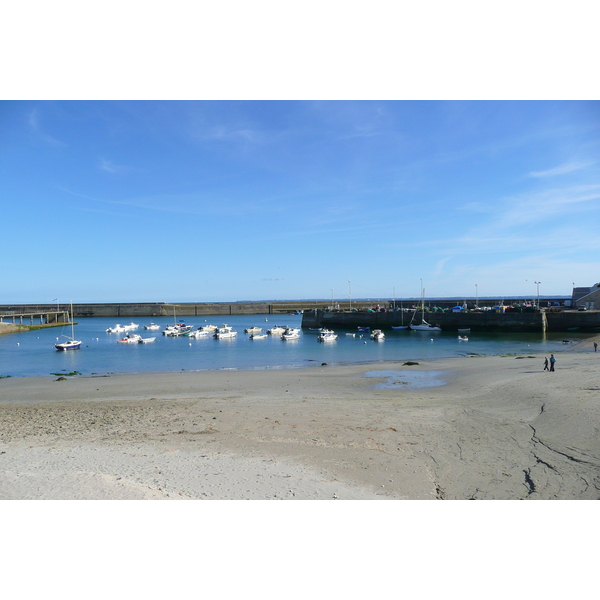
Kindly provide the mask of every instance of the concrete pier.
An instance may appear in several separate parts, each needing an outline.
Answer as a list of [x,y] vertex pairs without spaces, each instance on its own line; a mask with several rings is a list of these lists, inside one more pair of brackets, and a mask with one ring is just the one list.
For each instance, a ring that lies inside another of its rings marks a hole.
[[61,324],[69,322],[69,315],[68,311],[63,311],[53,310],[48,311],[24,312],[4,311],[0,310],[0,323],[7,323],[24,325],[28,321],[30,326],[36,324],[43,325],[56,324],[61,323]]

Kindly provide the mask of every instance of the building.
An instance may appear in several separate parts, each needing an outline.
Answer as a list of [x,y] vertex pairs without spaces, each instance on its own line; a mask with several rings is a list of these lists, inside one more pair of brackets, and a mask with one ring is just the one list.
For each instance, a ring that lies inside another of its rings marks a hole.
[[573,289],[573,295],[572,302],[574,307],[578,308],[583,308],[591,310],[598,308],[600,308],[600,283],[597,283],[588,288],[577,287]]

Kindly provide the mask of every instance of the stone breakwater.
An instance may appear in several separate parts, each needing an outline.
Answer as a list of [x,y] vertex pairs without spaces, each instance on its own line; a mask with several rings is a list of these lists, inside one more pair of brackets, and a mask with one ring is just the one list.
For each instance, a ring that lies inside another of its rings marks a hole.
[[[277,314],[288,313],[307,308],[326,306],[326,303],[309,301],[304,303],[292,302],[271,302],[191,303],[83,303],[73,304],[73,318],[94,317],[109,317],[122,318],[174,316],[183,317],[211,315]],[[39,313],[56,311],[56,304],[21,304],[19,305],[0,305],[0,314],[5,316],[5,322],[14,313]]]

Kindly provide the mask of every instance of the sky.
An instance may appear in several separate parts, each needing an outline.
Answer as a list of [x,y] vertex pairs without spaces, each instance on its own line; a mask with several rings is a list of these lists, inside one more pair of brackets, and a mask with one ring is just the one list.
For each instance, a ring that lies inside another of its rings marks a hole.
[[570,295],[573,286],[589,286],[600,280],[600,103],[596,101],[304,101],[75,101],[16,100],[0,102],[0,184],[3,208],[1,303],[45,303],[57,298],[79,302],[169,302],[420,297],[422,285],[427,297],[535,296],[540,281],[540,295]]
[[593,76],[597,51],[594,3],[578,2],[569,8],[540,1],[504,3],[502,10],[470,0],[398,3],[375,0],[366,10],[364,3],[308,0],[300,6],[269,1],[217,3],[178,2],[171,11],[149,2],[106,0],[103,10],[65,0],[52,3],[10,4],[0,25],[0,51],[11,58],[3,64],[0,98],[0,205],[2,212],[0,303],[93,302],[174,302],[419,297],[424,287],[426,297],[526,296],[543,295],[570,296],[574,286],[588,286],[600,281],[598,258],[600,211],[600,80]]

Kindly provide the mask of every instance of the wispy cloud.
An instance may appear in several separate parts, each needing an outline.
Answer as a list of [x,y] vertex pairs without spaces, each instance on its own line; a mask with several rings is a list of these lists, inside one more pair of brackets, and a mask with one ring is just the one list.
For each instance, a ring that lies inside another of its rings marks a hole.
[[114,164],[111,160],[101,159],[100,161],[99,168],[104,171],[110,173],[118,173],[126,171],[127,169],[126,167]]
[[444,271],[444,267],[446,263],[451,257],[448,256],[438,261],[435,268],[433,275],[437,277],[438,276]]
[[64,143],[57,140],[45,132],[42,128],[40,122],[40,112],[38,108],[34,108],[28,115],[28,124],[30,131],[45,142],[51,145],[56,146],[64,146]]
[[579,163],[574,162],[570,162],[544,171],[536,171],[528,173],[529,177],[539,178],[554,177],[552,176],[562,175],[585,168],[595,163],[591,162]]
[[538,193],[524,194],[498,203],[501,213],[496,217],[494,225],[498,228],[505,229],[529,223],[538,222],[559,216],[566,213],[572,215],[574,211],[597,210],[600,199],[600,184],[544,190]]

